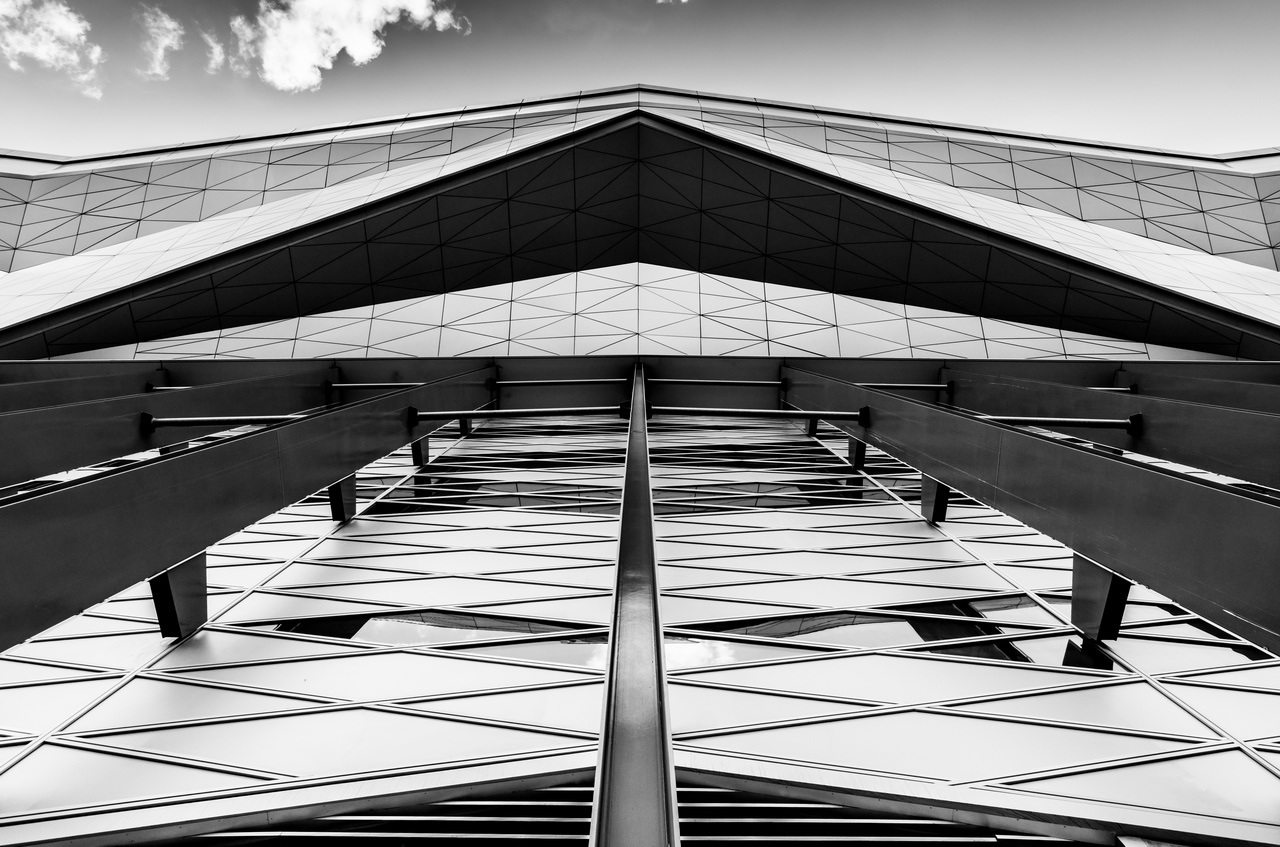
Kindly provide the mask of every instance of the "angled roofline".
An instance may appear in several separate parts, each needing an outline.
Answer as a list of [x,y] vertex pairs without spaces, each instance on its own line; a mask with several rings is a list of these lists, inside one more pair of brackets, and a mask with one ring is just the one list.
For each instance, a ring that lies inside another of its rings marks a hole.
[[[384,127],[389,131],[409,121],[465,117],[490,112],[507,111],[621,95],[650,93],[707,102],[812,113],[812,119],[820,121],[823,117],[884,124],[889,128],[984,135],[998,143],[1081,148],[1099,155],[1126,158],[1177,160],[1227,168],[1266,159],[1275,159],[1276,170],[1280,170],[1280,146],[1220,154],[1190,152],[1067,137],[867,112],[637,83],[510,102],[420,112],[253,135],[234,136],[148,148],[137,148],[79,156],[67,156],[0,148],[0,173],[37,178],[58,167],[110,162],[114,160],[151,159],[163,155],[189,153],[231,145],[276,143],[290,138]],[[29,165],[26,174],[5,167],[20,162]],[[1251,175],[1268,172],[1245,167],[1239,169]],[[46,166],[38,170],[29,166]]]

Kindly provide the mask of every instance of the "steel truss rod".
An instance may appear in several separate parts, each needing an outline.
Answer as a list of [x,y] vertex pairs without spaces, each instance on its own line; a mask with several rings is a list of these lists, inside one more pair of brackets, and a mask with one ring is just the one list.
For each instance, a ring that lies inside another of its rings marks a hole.
[[997,415],[978,414],[973,416],[981,420],[1017,426],[1034,426],[1048,428],[1058,427],[1104,429],[1122,429],[1132,432],[1140,431],[1142,424],[1142,415],[1132,415],[1127,418],[1085,418]]
[[649,412],[654,415],[682,415],[693,416],[738,417],[793,420],[798,419],[858,420],[864,413],[859,410],[851,411],[838,411],[787,409],[782,410],[770,409],[689,407],[652,406]]
[[501,388],[506,387],[528,387],[568,385],[626,384],[629,380],[625,378],[562,378],[560,379],[530,379],[504,380],[498,379],[492,381],[491,387]]
[[632,387],[619,538],[619,547],[605,709],[590,840],[591,847],[678,847],[679,839],[675,781],[668,729],[662,630],[659,617],[652,502],[648,454],[645,392],[643,365],[637,364]]
[[783,385],[782,380],[755,380],[721,379],[669,378],[650,378],[646,381],[651,385],[669,384],[674,385],[692,385],[777,388]]
[[935,390],[950,391],[954,386],[950,383],[858,383],[861,387],[873,389],[894,391],[903,390]]
[[864,388],[835,376],[788,365],[783,370],[794,381],[790,401],[839,409],[869,406],[868,425],[840,427],[937,480],[1027,524],[1098,564],[1148,586],[1203,617],[1272,651],[1280,649],[1280,583],[1274,577],[1275,562],[1280,560],[1280,503],[1269,497],[1080,446],[932,404]]
[[159,418],[143,412],[141,425],[143,432],[150,432],[163,427],[233,427],[249,425],[270,425],[305,419],[307,414],[302,413],[279,415],[208,416],[180,417]]
[[1140,413],[1142,425],[1123,432],[1096,430],[1098,443],[1275,488],[1280,486],[1280,454],[1273,448],[1280,443],[1280,415],[1207,403],[1130,393],[1123,389],[1116,392],[957,368],[942,371],[957,387],[951,402],[959,407],[992,416],[1009,415],[1027,416],[1058,415],[1086,418],[1117,418]]
[[[0,414],[0,443],[23,445],[21,449],[9,450],[0,466],[0,486],[27,482],[38,477],[168,445],[190,436],[167,429],[159,433],[139,423],[143,412],[160,419],[186,418],[215,414],[230,416],[282,416],[325,404],[323,381],[337,374],[335,369],[320,362],[304,370],[283,368],[272,373],[193,386],[182,391],[132,394]],[[241,374],[246,371],[233,367],[228,374]],[[155,369],[147,374],[154,380]]]

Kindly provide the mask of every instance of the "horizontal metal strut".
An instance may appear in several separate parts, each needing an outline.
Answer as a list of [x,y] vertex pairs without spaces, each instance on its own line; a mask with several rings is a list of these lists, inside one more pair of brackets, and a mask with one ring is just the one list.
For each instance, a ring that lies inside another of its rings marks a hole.
[[190,556],[241,528],[344,478],[387,453],[429,433],[409,422],[406,407],[413,403],[427,420],[433,405],[455,408],[489,401],[481,381],[492,372],[492,366],[471,367],[421,385],[308,415],[292,416],[281,426],[161,456],[134,466],[123,467],[0,504],[0,537],[4,538],[3,566],[0,570],[0,646],[8,647]]
[[844,411],[815,411],[795,409],[793,410],[691,407],[654,406],[649,409],[651,414],[728,417],[740,417],[790,420],[803,419],[850,420],[857,421],[862,420],[866,413],[860,410]]
[[494,380],[491,384],[495,387],[532,386],[570,385],[619,384],[624,384],[628,381],[623,378],[565,378],[557,379]]
[[1280,649],[1280,586],[1274,578],[1274,563],[1280,555],[1280,505],[1270,498],[1139,461],[1125,459],[945,407],[867,389],[815,369],[786,366],[783,371],[794,381],[793,401],[842,409],[871,405],[870,426],[851,433],[943,483],[1025,523],[1105,567],[1159,591],[1197,614],[1268,649]]
[[1018,426],[1028,426],[1082,428],[1140,430],[1142,423],[1142,415],[1133,415],[1123,419],[1025,416],[997,415],[975,415],[980,420]]
[[163,427],[199,427],[222,426],[232,427],[248,425],[269,425],[304,419],[307,414],[267,415],[176,417],[164,418],[154,417],[147,413],[143,413],[141,426],[145,433]]
[[652,378],[647,380],[648,384],[696,385],[748,387],[780,387],[783,383],[779,380],[714,379],[676,378]]
[[858,383],[861,387],[873,389],[886,390],[938,390],[949,391],[954,387],[949,383]]

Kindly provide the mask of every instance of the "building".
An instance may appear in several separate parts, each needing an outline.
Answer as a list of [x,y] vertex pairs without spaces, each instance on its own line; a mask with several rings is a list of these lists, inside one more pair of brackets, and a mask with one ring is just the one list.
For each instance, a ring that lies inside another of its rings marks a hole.
[[1280,150],[1209,158],[642,87],[66,162],[14,154],[0,161],[0,427],[11,447],[0,467],[4,657],[0,657],[0,841],[110,844],[250,831],[374,825],[362,811],[471,800],[486,821],[572,796],[602,843],[661,843],[676,838],[676,779],[705,805],[687,813],[685,834],[733,835],[734,802],[785,840],[824,802],[850,808],[872,835],[942,839],[1204,844],[1280,844],[1279,520]]

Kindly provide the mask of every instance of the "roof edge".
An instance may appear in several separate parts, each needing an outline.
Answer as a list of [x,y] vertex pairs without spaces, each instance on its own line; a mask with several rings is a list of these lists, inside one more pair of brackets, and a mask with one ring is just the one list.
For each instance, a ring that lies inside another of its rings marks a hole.
[[[454,116],[535,105],[546,105],[632,93],[639,95],[645,92],[730,104],[746,104],[813,113],[815,118],[824,115],[840,118],[888,123],[908,128],[964,132],[995,136],[1015,142],[1019,140],[1039,145],[1060,144],[1096,149],[1099,153],[1132,154],[1140,158],[1173,158],[1223,166],[1274,157],[1280,162],[1280,146],[1219,154],[1189,152],[1052,135],[825,107],[808,104],[721,94],[638,83],[503,103],[476,105],[295,129],[281,132],[226,137],[155,147],[137,148],[78,156],[68,156],[0,148],[0,173],[30,177],[43,176],[40,166],[57,167],[196,151],[229,145],[270,142],[310,134],[396,126],[407,121]],[[27,167],[9,168],[21,162]]]

